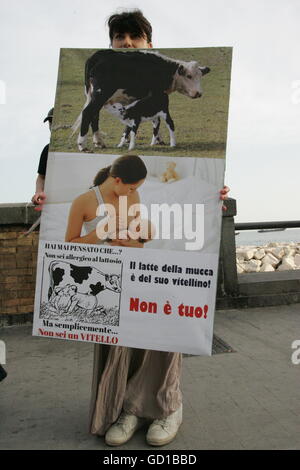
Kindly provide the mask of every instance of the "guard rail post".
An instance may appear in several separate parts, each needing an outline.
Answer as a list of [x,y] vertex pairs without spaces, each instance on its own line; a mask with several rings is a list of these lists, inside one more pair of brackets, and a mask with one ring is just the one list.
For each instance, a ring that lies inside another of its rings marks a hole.
[[232,198],[228,198],[224,203],[228,210],[223,211],[222,218],[220,253],[219,269],[218,276],[218,286],[217,293],[218,297],[227,295],[234,296],[238,295],[239,290],[238,287],[238,281],[236,263],[236,254],[235,231],[234,217],[236,214],[236,200]]

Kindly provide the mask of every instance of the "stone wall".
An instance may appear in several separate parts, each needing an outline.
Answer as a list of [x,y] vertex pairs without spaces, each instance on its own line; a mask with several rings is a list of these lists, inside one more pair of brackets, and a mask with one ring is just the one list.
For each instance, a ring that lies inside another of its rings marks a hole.
[[0,206],[0,324],[5,324],[22,323],[32,318],[35,289],[36,268],[38,244],[39,232],[35,231],[25,238],[23,234],[31,225],[39,215],[33,209],[25,204],[6,204]]

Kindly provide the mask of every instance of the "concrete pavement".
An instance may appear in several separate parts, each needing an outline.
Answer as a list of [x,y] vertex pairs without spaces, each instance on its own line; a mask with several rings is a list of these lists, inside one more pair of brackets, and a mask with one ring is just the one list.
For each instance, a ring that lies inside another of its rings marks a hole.
[[[151,450],[252,449],[300,449],[300,365],[294,365],[290,359],[294,351],[291,347],[293,340],[300,340],[300,303],[287,306],[217,311],[215,321],[215,334],[228,343],[237,352],[212,355],[212,357],[184,357],[182,382],[184,421],[175,440],[167,446]],[[100,449],[113,450],[104,444],[104,439],[89,435],[87,427],[93,348],[91,344],[31,337],[31,325],[7,327],[1,330],[0,338],[5,341],[7,349],[7,363],[5,367],[9,375],[0,385],[0,449]],[[126,445],[122,446],[123,450],[151,449],[145,442],[146,428],[138,431]]]

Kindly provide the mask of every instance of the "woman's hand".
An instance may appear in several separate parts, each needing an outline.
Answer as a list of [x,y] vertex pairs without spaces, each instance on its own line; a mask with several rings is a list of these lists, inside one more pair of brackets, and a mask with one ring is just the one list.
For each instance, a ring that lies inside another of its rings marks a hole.
[[[230,190],[231,189],[227,186],[225,186],[220,190],[219,194],[220,192],[220,199],[223,200],[223,201],[228,199],[228,193]],[[222,208],[222,210],[226,211],[227,209],[227,208],[223,203]]]
[[42,211],[44,205],[46,201],[46,195],[44,191],[40,191],[42,192],[36,192],[32,198],[31,200],[34,205],[36,206],[35,209],[37,211]]

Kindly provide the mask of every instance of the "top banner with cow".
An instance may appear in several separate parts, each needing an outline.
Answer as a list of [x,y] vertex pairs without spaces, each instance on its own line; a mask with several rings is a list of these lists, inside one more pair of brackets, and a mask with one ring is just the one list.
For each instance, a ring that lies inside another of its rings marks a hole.
[[219,192],[224,183],[225,159],[232,48],[194,48],[189,49],[137,50],[113,50],[61,49],[57,89],[45,186],[47,202],[43,210],[40,232],[33,335],[97,343],[194,354],[211,355],[222,212]]

